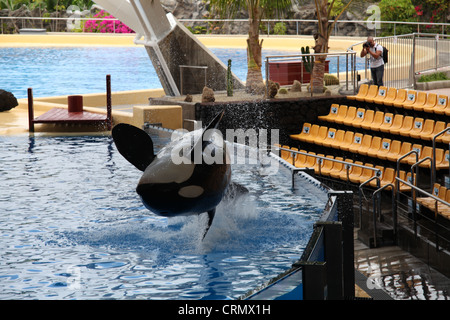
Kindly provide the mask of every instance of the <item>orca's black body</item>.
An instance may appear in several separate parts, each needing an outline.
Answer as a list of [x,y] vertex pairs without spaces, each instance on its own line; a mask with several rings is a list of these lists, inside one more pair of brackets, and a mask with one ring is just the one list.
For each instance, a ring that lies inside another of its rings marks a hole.
[[[213,220],[216,208],[222,199],[230,183],[231,171],[225,142],[221,137],[217,138],[215,130],[225,111],[221,111],[207,128],[185,134],[183,137],[173,141],[163,148],[155,155],[153,149],[153,141],[145,131],[127,124],[117,124],[112,131],[112,135],[118,150],[126,159],[143,173],[136,189],[146,207],[155,214],[169,217],[174,216],[207,213],[209,218],[208,225],[203,236],[205,236]],[[212,156],[216,161],[210,161]]]

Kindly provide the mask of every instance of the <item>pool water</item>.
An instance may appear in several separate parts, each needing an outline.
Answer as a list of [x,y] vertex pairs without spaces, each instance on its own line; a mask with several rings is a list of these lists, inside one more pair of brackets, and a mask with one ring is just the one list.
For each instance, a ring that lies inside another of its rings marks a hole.
[[[150,59],[142,46],[135,47],[80,47],[54,48],[50,47],[8,48],[0,48],[0,77],[2,81],[0,88],[11,92],[18,98],[25,98],[27,94],[27,88],[32,87],[34,96],[40,97],[105,92],[105,74],[111,74],[112,80],[112,91],[121,91],[145,89],[156,89],[162,87]],[[245,81],[247,73],[247,63],[246,50],[239,49],[214,48],[210,50],[227,66],[228,59],[232,59],[232,70],[239,79]],[[291,55],[296,53],[291,51],[263,50],[262,56],[264,62],[267,55]],[[337,71],[337,57],[330,57],[330,74]],[[364,69],[364,59],[357,58],[357,69]],[[340,59],[340,71],[345,71],[345,59]],[[262,73],[265,78],[265,67],[263,63]]]
[[201,240],[205,216],[165,218],[154,215],[144,207],[135,191],[141,173],[125,160],[117,151],[110,136],[44,136],[20,137],[0,137],[0,180],[2,184],[0,195],[0,299],[235,299],[289,268],[299,258],[326,203],[326,195],[316,186],[304,181],[296,182],[304,188],[295,191],[291,189],[289,173],[280,168],[277,174],[265,175],[258,164],[233,164],[233,180],[249,188],[249,194],[233,202],[220,204],[213,224],[205,239]]

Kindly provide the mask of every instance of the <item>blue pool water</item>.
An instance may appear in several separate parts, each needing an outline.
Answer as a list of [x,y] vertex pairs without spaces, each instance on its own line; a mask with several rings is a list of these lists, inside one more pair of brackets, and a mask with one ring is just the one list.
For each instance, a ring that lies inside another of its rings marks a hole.
[[[105,91],[105,74],[112,74],[112,91],[118,91],[161,88],[161,85],[150,60],[145,50],[141,45],[134,47],[99,47],[57,48],[0,48],[0,89],[10,91],[18,98],[26,98],[27,88],[32,87],[34,96],[39,97],[61,95],[96,93]],[[232,70],[238,78],[245,81],[247,72],[246,50],[240,49],[215,49],[210,49],[226,66],[228,59],[232,59]],[[263,50],[263,62],[267,55],[280,55],[295,54],[295,52],[285,52],[273,50]],[[331,57],[330,72],[336,72],[337,66],[337,61],[336,57]],[[358,69],[364,68],[364,59],[358,59],[357,64]],[[340,71],[345,70],[345,59],[340,59]],[[263,75],[265,75],[265,67],[263,66]]]
[[287,269],[300,257],[326,201],[326,196],[316,186],[304,181],[297,182],[303,188],[292,192],[289,174],[281,167],[277,174],[265,175],[258,164],[233,164],[233,179],[248,188],[251,193],[235,202],[220,204],[213,224],[205,240],[201,241],[203,217],[182,217],[169,219],[153,215],[143,205],[134,190],[141,173],[125,160],[117,151],[110,136],[45,136],[31,137],[20,136],[16,137],[0,137],[0,178],[2,189],[0,196],[0,299],[235,299]]

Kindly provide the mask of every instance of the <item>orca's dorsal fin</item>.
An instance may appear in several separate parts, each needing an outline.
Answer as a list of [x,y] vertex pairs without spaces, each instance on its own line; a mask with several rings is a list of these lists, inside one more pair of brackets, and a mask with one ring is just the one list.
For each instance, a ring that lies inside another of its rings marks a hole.
[[118,150],[121,155],[137,168],[143,172],[153,160],[155,158],[152,138],[144,131],[134,126],[124,123],[120,123],[113,127],[112,132],[112,136]]

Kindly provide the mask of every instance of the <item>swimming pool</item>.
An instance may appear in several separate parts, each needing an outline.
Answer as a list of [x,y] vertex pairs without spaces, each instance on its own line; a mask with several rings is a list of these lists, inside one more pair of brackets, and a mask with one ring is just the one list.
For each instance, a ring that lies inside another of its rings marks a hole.
[[[112,91],[120,91],[161,88],[160,81],[143,46],[134,47],[70,47],[56,48],[48,47],[10,48],[0,48],[0,77],[2,81],[0,89],[10,91],[18,98],[26,98],[27,88],[32,86],[34,97],[40,97],[105,92],[104,78],[107,73],[112,75]],[[232,70],[238,78],[245,81],[247,72],[246,49],[230,49],[214,48],[210,50],[227,66],[228,59],[232,59]],[[263,49],[263,62],[267,55],[285,55],[294,53]],[[357,69],[364,69],[364,59],[357,58]],[[336,72],[336,63],[331,62],[330,67],[330,73]],[[345,59],[340,59],[340,71],[345,70]],[[263,65],[263,76],[265,76],[265,66]],[[329,59],[336,60],[336,56]]]
[[[299,258],[326,203],[326,194],[316,186],[305,180],[297,182],[305,187],[300,190],[291,191],[290,176],[281,166],[277,174],[265,175],[260,166],[252,164],[233,165],[233,179],[250,189],[249,195],[234,203],[219,205],[213,225],[204,241],[200,241],[198,221],[203,217],[181,217],[168,219],[151,214],[142,204],[134,190],[141,173],[119,155],[110,136],[41,136],[35,137],[0,137],[0,178],[3,188],[0,197],[0,299],[235,299],[289,268]],[[157,148],[163,144],[163,140],[156,142]]]

